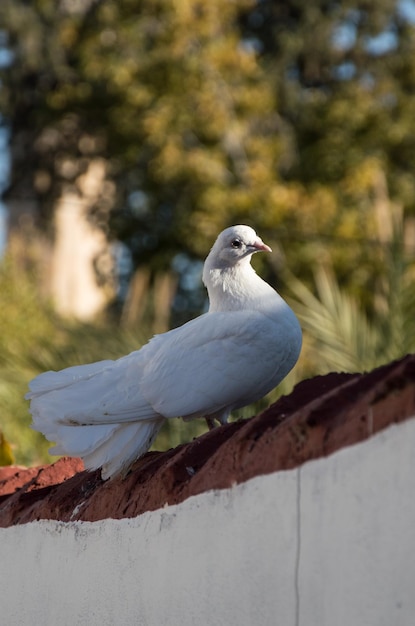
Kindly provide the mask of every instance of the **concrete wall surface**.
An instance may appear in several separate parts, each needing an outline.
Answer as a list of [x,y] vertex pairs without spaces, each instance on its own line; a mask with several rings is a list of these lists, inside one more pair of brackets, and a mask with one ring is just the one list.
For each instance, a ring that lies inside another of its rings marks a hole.
[[340,451],[327,458],[310,462],[295,470],[258,477],[232,489],[202,494],[179,504],[131,519],[66,523],[42,521],[0,530],[0,622],[9,626],[115,625],[224,626],[415,626],[415,418],[385,430],[361,444]]

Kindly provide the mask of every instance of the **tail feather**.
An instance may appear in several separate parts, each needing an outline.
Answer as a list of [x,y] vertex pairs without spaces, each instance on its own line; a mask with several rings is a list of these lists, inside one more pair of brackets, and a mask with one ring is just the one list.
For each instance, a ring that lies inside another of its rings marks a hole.
[[58,424],[54,433],[44,433],[50,441],[56,441],[56,445],[49,450],[52,455],[66,455],[70,456],[83,457],[88,454],[94,449],[99,447],[109,440],[117,429],[118,425],[114,424],[108,425],[80,426],[72,426],[64,424]]
[[110,360],[104,360],[99,362],[83,365],[73,366],[60,371],[48,371],[39,375],[29,383],[29,387],[30,391],[25,395],[26,399],[30,400],[49,391],[53,391],[67,387],[81,380],[88,380],[93,376],[114,365],[114,361]]
[[39,376],[30,383],[30,391],[26,396],[31,402],[30,410],[33,417],[33,428],[43,433],[48,439],[56,444],[51,450],[51,454],[62,454],[83,458],[86,468],[91,470],[102,467],[102,477],[106,479],[125,472],[135,459],[147,451],[165,419],[153,409],[140,392],[139,383],[142,364],[140,354],[136,352],[116,361],[108,361],[73,367],[57,372],[47,372]]
[[94,448],[91,452],[86,454],[83,458],[86,469],[92,470],[101,467],[101,475],[104,480],[125,473],[134,461],[144,454],[150,447],[166,418],[118,425],[117,429],[111,436],[111,438]]

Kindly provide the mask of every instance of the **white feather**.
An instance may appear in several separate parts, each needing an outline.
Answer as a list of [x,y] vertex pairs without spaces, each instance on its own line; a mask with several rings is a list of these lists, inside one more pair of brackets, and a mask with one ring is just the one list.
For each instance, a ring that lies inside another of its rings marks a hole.
[[205,262],[203,278],[208,290],[210,303],[209,312],[175,330],[156,336],[140,350],[115,361],[107,361],[69,368],[60,372],[46,372],[31,382],[27,397],[30,401],[34,428],[44,433],[48,439],[57,443],[53,453],[83,457],[87,469],[101,468],[103,479],[127,472],[130,465],[149,448],[165,419],[176,417],[187,419],[198,417],[215,418],[224,423],[231,411],[257,400],[274,388],[294,366],[301,348],[301,330],[295,315],[275,290],[257,276],[250,264],[251,255],[258,250],[270,250],[248,226],[236,226],[226,230],[219,236]]

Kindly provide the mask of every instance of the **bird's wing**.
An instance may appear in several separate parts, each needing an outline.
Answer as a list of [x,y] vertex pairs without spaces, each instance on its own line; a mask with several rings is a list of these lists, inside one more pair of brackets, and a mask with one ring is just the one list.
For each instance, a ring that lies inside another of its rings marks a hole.
[[113,362],[109,361],[42,374],[31,383],[31,410],[35,427],[43,432],[52,440],[57,424],[76,425],[104,425],[153,420],[159,417],[182,417],[210,414],[228,407],[233,408],[247,404],[261,397],[276,385],[283,376],[277,375],[289,357],[290,340],[285,331],[265,315],[254,311],[208,313],[176,329],[155,337],[141,349]]
[[158,413],[166,417],[206,415],[228,407],[233,408],[243,406],[263,396],[279,382],[278,373],[290,357],[289,340],[284,328],[279,329],[276,321],[257,311],[208,313],[168,333],[154,337],[142,350],[145,363],[139,385],[141,393]]
[[57,423],[71,425],[86,425],[113,424],[154,419],[157,415],[154,410],[140,393],[138,383],[139,379],[142,374],[142,360],[140,351],[136,351],[116,361],[104,361],[93,364],[72,367],[58,372],[45,372],[29,384],[31,390],[26,397],[31,400],[31,411],[35,428],[43,432],[53,440],[52,436]]

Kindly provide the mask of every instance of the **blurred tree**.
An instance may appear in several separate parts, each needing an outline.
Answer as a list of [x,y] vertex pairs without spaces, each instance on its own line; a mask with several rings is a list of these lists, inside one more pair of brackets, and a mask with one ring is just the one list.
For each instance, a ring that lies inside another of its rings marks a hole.
[[[15,146],[19,146],[19,135],[25,143],[25,158],[14,155],[14,173],[10,193],[14,194],[25,176],[31,179],[35,189],[43,198],[42,209],[52,206],[64,185],[76,184],[80,172],[84,171],[90,158],[99,154],[110,161],[111,176],[117,181],[118,198],[114,221],[117,232],[129,245],[138,259],[148,259],[149,251],[165,268],[169,265],[172,253],[183,249],[198,253],[206,251],[206,235],[213,237],[226,223],[249,217],[256,208],[258,221],[267,222],[271,197],[278,196],[278,162],[285,149],[285,141],[275,109],[273,90],[258,62],[254,50],[241,39],[236,19],[249,2],[232,3],[215,0],[209,3],[162,1],[110,1],[84,3],[41,1],[30,3],[5,1],[9,42],[15,61],[5,76],[4,110],[12,126]],[[115,203],[104,195],[94,206],[94,215],[106,225],[108,209]]]
[[[64,194],[81,195],[80,182],[92,159],[106,159],[107,187],[91,206],[90,215],[108,232],[111,209],[111,232],[126,243],[133,254],[134,264],[150,266],[152,274],[162,272],[161,285],[170,273],[170,262],[176,252],[198,255],[206,253],[207,245],[224,226],[236,221],[251,221],[254,212],[258,228],[280,221],[290,193],[281,187],[277,171],[279,160],[285,152],[288,139],[275,108],[273,90],[258,62],[254,49],[241,39],[237,17],[250,3],[158,1],[109,1],[84,3],[41,1],[30,3],[6,1],[3,6],[14,62],[5,74],[3,109],[12,129],[14,152],[10,197],[27,194],[29,186],[39,198],[40,215],[46,223]],[[111,180],[116,182],[116,196],[112,193]]]
[[[303,277],[307,271],[303,260],[332,262],[338,278],[369,304],[372,282],[385,270],[388,259],[384,251],[384,241],[376,243],[377,197],[386,188],[391,201],[403,207],[405,217],[415,215],[415,182],[412,174],[415,166],[414,108],[415,104],[415,3],[410,0],[371,0],[367,2],[314,0],[310,2],[263,0],[244,15],[242,21],[244,35],[255,41],[264,66],[275,85],[279,113],[293,133],[293,156],[282,174],[287,183],[300,185],[303,190],[300,205],[302,214],[296,222],[287,222],[286,239],[294,232],[290,267]],[[321,237],[315,246],[311,241],[316,235]],[[299,226],[301,241],[295,241]],[[412,237],[412,259],[414,253],[415,241]]]
[[351,1],[244,0],[240,2],[187,0],[89,0],[85,2],[41,0],[30,2],[4,0],[1,8],[15,62],[3,74],[4,87],[0,93],[3,113],[12,127],[13,166],[9,197],[26,194],[31,187],[40,199],[40,213],[46,220],[64,191],[80,194],[80,181],[93,160],[99,157],[106,162],[106,179],[89,212],[104,230],[124,241],[132,252],[134,263],[169,276],[171,259],[179,250],[191,256],[206,254],[207,246],[221,228],[233,222],[246,221],[287,246],[288,263],[298,275],[311,275],[309,263],[333,257],[336,273],[362,297],[384,265],[383,257],[364,241],[371,241],[376,218],[373,199],[378,175],[385,176],[391,199],[403,205],[405,214],[415,213],[413,118],[415,68],[414,29],[407,3],[391,0]]

